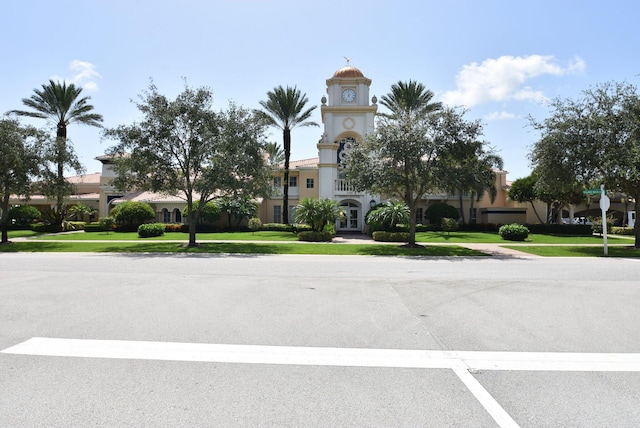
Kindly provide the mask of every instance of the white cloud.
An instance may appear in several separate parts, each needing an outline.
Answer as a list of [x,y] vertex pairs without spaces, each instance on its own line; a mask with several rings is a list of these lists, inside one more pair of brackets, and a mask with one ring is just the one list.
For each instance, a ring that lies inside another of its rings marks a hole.
[[488,114],[484,116],[484,119],[488,121],[501,120],[507,120],[516,119],[517,117],[515,114],[506,112],[504,111],[500,111],[502,112],[493,112]]
[[456,77],[456,90],[445,92],[442,99],[445,103],[452,105],[464,105],[468,107],[487,102],[517,100],[542,101],[546,99],[543,93],[526,85],[529,80],[545,75],[561,76],[568,74],[580,74],[587,66],[582,58],[576,57],[564,67],[556,63],[553,56],[531,55],[529,56],[503,56],[496,59],[487,59],[479,64],[475,62],[464,66]]
[[61,78],[57,76],[52,77],[53,80],[64,81],[70,82],[77,86],[80,86],[84,89],[90,91],[98,91],[98,85],[95,79],[103,77],[96,71],[96,66],[93,64],[88,62],[77,60],[73,60],[69,65],[69,70],[75,73],[69,78]]

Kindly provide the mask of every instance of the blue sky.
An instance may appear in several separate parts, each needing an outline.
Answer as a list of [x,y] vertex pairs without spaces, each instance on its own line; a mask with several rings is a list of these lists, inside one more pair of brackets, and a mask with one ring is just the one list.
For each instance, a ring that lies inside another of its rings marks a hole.
[[[345,64],[344,55],[372,81],[371,95],[383,96],[396,81],[417,80],[435,93],[437,100],[469,109],[466,117],[484,122],[484,137],[503,157],[510,181],[530,174],[528,151],[538,136],[528,125],[527,115],[540,119],[549,113],[543,102],[556,97],[574,97],[595,84],[613,80],[638,84],[640,71],[638,16],[640,8],[634,1],[460,0],[333,1],[269,0],[207,1],[121,0],[4,0],[0,41],[2,60],[0,87],[0,112],[23,108],[21,100],[52,78],[81,84],[107,127],[133,123],[140,116],[132,102],[153,80],[160,92],[174,98],[184,87],[183,77],[191,87],[208,86],[213,90],[215,109],[225,109],[231,100],[247,108],[258,108],[267,91],[278,85],[295,85],[308,96],[311,105],[319,105],[326,88],[325,80]],[[115,142],[100,140],[101,130],[76,125],[69,128],[69,136],[88,173],[100,171],[100,164],[93,159]],[[292,160],[317,156],[316,144],[323,131],[312,127],[292,131]],[[281,142],[281,135],[274,129],[269,140]],[[312,118],[321,123],[319,107]]]

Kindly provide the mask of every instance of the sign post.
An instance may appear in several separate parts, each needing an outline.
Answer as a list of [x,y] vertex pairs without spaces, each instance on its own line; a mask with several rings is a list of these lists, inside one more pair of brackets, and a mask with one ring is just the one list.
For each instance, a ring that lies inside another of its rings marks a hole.
[[601,191],[600,206],[602,214],[602,229],[603,233],[604,255],[606,256],[608,255],[607,238],[607,230],[606,213],[610,206],[610,198],[606,194],[604,187],[604,185],[601,185]]

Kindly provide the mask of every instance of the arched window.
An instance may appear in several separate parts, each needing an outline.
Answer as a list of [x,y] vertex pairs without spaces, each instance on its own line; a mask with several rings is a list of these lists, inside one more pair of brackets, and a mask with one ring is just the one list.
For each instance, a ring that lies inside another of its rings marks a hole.
[[181,211],[177,208],[175,208],[173,212],[174,214],[174,218],[176,223],[182,223],[182,216]]
[[168,209],[164,208],[162,211],[162,216],[164,224],[165,223],[171,223],[171,214]]

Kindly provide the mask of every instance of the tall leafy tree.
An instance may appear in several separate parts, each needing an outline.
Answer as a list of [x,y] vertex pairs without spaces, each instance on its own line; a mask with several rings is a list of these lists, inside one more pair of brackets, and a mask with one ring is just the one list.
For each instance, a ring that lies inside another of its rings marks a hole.
[[408,82],[399,81],[391,86],[391,91],[387,94],[381,97],[380,103],[390,110],[391,114],[383,113],[379,113],[380,116],[384,116],[390,118],[397,118],[404,114],[409,114],[426,115],[442,109],[442,103],[432,101],[434,94],[431,90],[426,89],[424,85],[410,79]]
[[380,118],[376,130],[361,143],[352,148],[346,155],[345,171],[348,178],[357,189],[398,198],[404,201],[409,208],[410,213],[409,246],[415,246],[416,210],[419,201],[429,192],[444,187],[441,178],[444,167],[443,156],[454,141],[477,141],[480,135],[478,127],[470,126],[461,118],[461,114],[454,109],[446,108],[439,112],[427,115],[417,114],[404,114],[394,118],[384,117]]
[[535,170],[530,176],[517,179],[512,183],[509,189],[508,196],[511,200],[522,203],[529,203],[531,206],[537,218],[540,223],[545,223],[540,216],[536,209],[535,202],[537,200],[542,200],[536,189],[536,184],[538,180]]
[[73,162],[74,157],[68,147],[67,134],[67,126],[75,123],[84,125],[100,127],[103,120],[101,115],[93,112],[94,108],[89,102],[90,97],[81,97],[82,89],[73,84],[61,83],[50,80],[48,84],[43,84],[41,89],[34,89],[34,94],[30,97],[22,100],[23,104],[31,110],[14,110],[13,113],[23,116],[44,119],[52,123],[56,128],[56,141],[53,151],[53,156],[56,167],[55,180],[53,188],[56,200],[56,209],[59,219],[63,218],[64,197],[69,195],[72,191],[65,183],[64,175],[65,167],[70,166],[78,171],[82,169],[78,162]]
[[[615,82],[608,82],[583,91],[582,96],[576,99],[555,99],[550,103],[551,113],[549,117],[541,121],[530,119],[532,126],[540,132],[541,136],[532,149],[530,156],[533,166],[539,171],[542,183],[548,189],[557,186],[568,186],[567,191],[575,190],[581,186],[597,186],[603,183],[607,189],[621,192],[634,199],[636,212],[640,212],[640,96],[635,86],[627,83]],[[640,222],[636,222],[634,231],[635,239],[635,248],[640,248]]]
[[310,120],[313,111],[317,106],[306,108],[308,101],[306,94],[302,94],[296,86],[283,88],[282,86],[278,86],[271,91],[267,92],[267,100],[258,101],[262,108],[261,113],[267,124],[281,129],[283,134],[284,162],[283,209],[283,223],[288,225],[289,221],[288,205],[289,207],[289,169],[291,149],[291,130],[297,127],[319,126],[317,123]]
[[0,211],[1,243],[8,243],[8,226],[9,202],[10,196],[13,194],[28,198],[33,189],[34,181],[39,175],[42,170],[43,159],[40,149],[47,139],[44,133],[32,127],[22,125],[16,120],[8,117],[0,118]]
[[[465,215],[463,207],[463,197],[469,195],[471,202],[470,211],[472,211],[474,199],[479,200],[485,193],[489,194],[491,202],[495,200],[497,193],[495,168],[503,169],[503,160],[495,151],[484,142],[453,138],[452,143],[441,156],[445,165],[443,173],[446,178],[444,181],[446,190],[459,195],[460,214],[462,222],[465,223]],[[460,128],[471,127],[463,135],[470,133],[480,134],[482,129],[479,121],[466,121],[460,116],[455,117],[459,122],[456,126]]]
[[251,112],[232,103],[227,110],[216,112],[212,109],[212,91],[205,87],[193,89],[186,85],[183,91],[173,101],[160,93],[152,82],[136,104],[142,115],[141,122],[106,130],[105,137],[119,141],[109,152],[114,157],[117,176],[113,184],[122,189],[134,188],[180,195],[186,200],[189,214],[189,246],[196,246],[196,226],[202,210],[209,200],[229,194],[266,196],[269,188],[269,173],[264,161],[264,123]]

